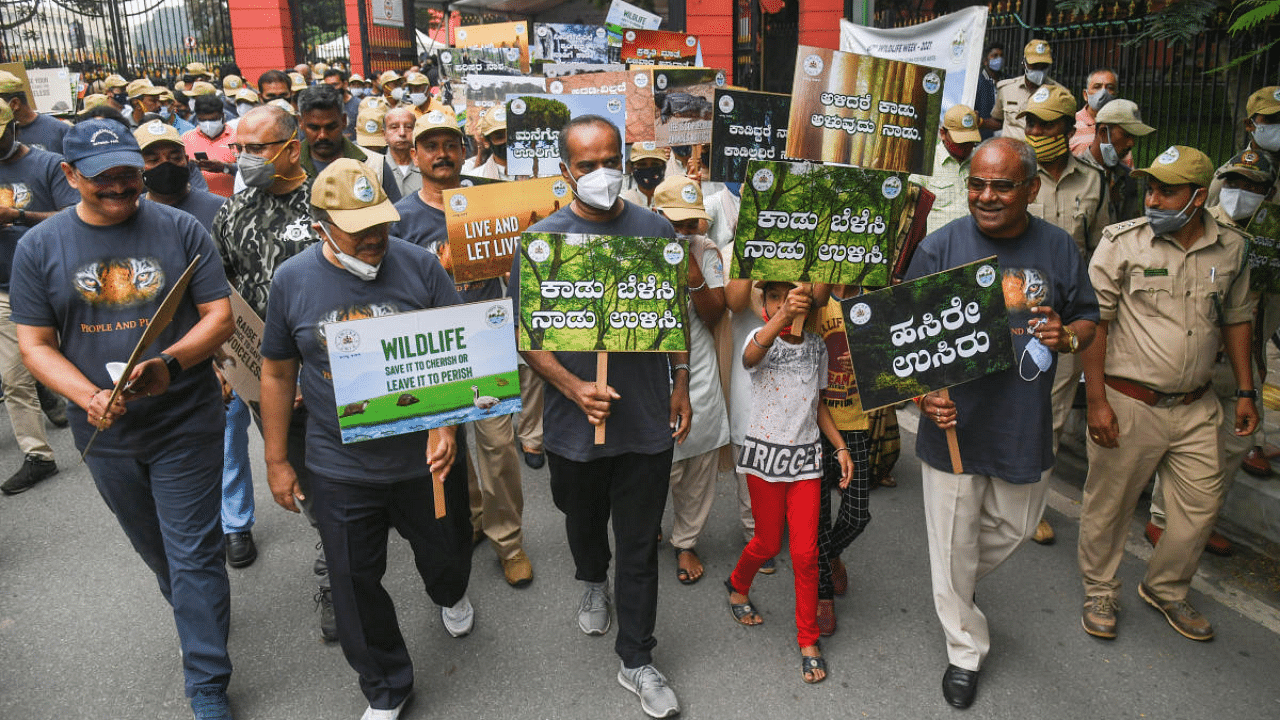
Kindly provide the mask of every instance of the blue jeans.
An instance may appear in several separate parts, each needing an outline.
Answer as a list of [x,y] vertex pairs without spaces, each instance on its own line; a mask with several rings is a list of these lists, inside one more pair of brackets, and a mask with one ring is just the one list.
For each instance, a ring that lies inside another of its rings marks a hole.
[[190,697],[199,689],[226,689],[233,669],[227,651],[230,616],[230,590],[224,555],[224,538],[220,522],[222,449],[216,434],[176,437],[170,448],[148,457],[106,457],[89,454],[84,460],[106,505],[112,510],[133,547],[156,576],[162,594],[171,605],[182,649],[186,695]]
[[251,419],[249,409],[238,394],[234,394],[226,410],[226,425],[224,433],[224,452],[222,474],[222,528],[225,533],[249,531],[254,523],[254,499],[251,467],[248,452],[248,430]]

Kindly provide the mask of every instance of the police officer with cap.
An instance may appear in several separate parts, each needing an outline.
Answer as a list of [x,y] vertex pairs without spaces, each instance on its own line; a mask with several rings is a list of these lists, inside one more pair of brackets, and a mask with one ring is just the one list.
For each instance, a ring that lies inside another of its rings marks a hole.
[[1053,63],[1049,42],[1039,39],[1032,39],[1024,48],[1024,74],[1000,81],[996,87],[996,100],[990,116],[983,121],[983,129],[1002,130],[1002,136],[1021,140],[1025,138],[1025,126],[1019,114],[1026,106],[1032,94],[1045,85],[1059,85],[1056,81],[1048,78],[1047,73]]

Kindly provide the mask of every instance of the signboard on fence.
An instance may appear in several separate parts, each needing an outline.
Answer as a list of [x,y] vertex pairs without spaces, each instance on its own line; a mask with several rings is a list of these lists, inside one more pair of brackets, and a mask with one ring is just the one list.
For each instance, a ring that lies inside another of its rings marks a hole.
[[881,287],[889,284],[899,220],[907,200],[903,174],[836,166],[770,161],[750,161],[741,191],[741,202],[730,277],[763,280],[797,281]]
[[660,68],[653,69],[653,87],[655,142],[658,146],[697,145],[710,143],[712,139],[712,122],[715,89],[725,86],[725,75],[723,71],[709,68]]
[[688,246],[678,239],[539,233],[524,233],[520,259],[519,349],[524,350],[586,351],[682,351],[687,349],[687,301]]
[[1248,232],[1251,238],[1248,262],[1250,267],[1250,290],[1269,293],[1280,293],[1280,204],[1262,202],[1248,225]]
[[505,298],[468,304],[324,324],[323,333],[330,340],[328,347],[338,418],[344,444],[465,423],[520,411],[519,379],[513,331],[514,313],[511,299]]
[[945,72],[924,66],[809,46],[798,47],[785,154],[791,158],[840,163],[875,169],[931,174],[939,121]]
[[1001,270],[994,256],[970,264],[841,301],[853,368],[864,410],[888,406],[930,392],[966,382],[1013,367],[1013,352],[1008,313],[1005,304]]
[[621,95],[575,95],[521,94],[507,96],[508,173],[517,176],[560,177],[558,140],[561,128],[572,118],[593,113],[606,118],[616,126],[620,136],[625,132],[625,97]]
[[709,163],[711,180],[718,182],[744,182],[748,160],[782,160],[785,152],[787,127],[791,100],[789,95],[748,91],[738,89],[716,88],[714,98],[714,112],[712,124],[712,155]]
[[510,271],[514,255],[519,247],[521,235],[525,229],[568,204],[574,198],[570,187],[562,177],[557,177],[491,184],[444,191],[443,195],[454,277],[458,283],[471,282],[501,276]]

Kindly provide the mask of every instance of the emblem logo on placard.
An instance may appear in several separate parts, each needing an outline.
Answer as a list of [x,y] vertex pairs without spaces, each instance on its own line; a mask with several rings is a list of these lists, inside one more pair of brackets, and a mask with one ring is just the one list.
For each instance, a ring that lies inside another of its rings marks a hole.
[[627,41],[634,42],[636,37],[636,33],[632,30],[628,30],[625,35],[625,38]]
[[551,256],[551,250],[549,245],[545,240],[537,239],[530,243],[528,251],[529,256],[533,261],[541,263],[546,261]]
[[334,346],[337,351],[347,353],[356,351],[360,345],[360,335],[351,329],[344,329],[338,333],[334,340]]
[[567,183],[562,180],[557,180],[551,187],[552,194],[557,198],[562,198],[566,196],[569,190]]
[[723,72],[718,72],[715,79],[715,84],[717,87],[721,87],[725,85],[725,76]]
[[668,84],[668,80],[666,74],[658,74],[655,78],[655,84],[658,89],[665,89]]
[[508,48],[504,51],[508,61],[513,62],[519,59],[520,53],[519,48]]
[[525,101],[519,98],[517,98],[511,101],[510,105],[512,113],[516,115],[523,115],[527,108]]
[[678,265],[684,258],[684,249],[678,242],[671,242],[665,246],[663,255],[666,262],[670,265]]
[[804,72],[811,77],[819,75],[824,70],[824,63],[822,58],[814,53],[804,58],[803,63]]
[[616,114],[622,110],[622,102],[617,99],[613,99],[608,102],[607,107],[608,111],[612,114]]
[[865,303],[857,303],[850,308],[849,317],[850,322],[856,325],[865,325],[871,318],[872,312],[870,306]]
[[496,328],[501,327],[507,323],[509,319],[509,315],[505,306],[500,304],[491,307],[486,313],[485,319],[487,324],[491,327]]
[[694,36],[690,36],[686,38],[686,46],[692,48],[697,44],[697,40]]
[[638,88],[645,88],[648,84],[648,78],[647,74],[643,73],[637,73],[634,78],[634,85]]
[[451,210],[452,210],[456,213],[460,213],[466,210],[468,203],[467,198],[463,195],[461,193],[452,195],[449,202]]
[[540,37],[546,37],[548,33],[548,28],[544,26],[537,27],[536,34]]
[[979,286],[985,288],[989,287],[995,282],[996,276],[996,270],[990,265],[984,264],[978,268],[975,274],[975,280]]
[[559,94],[563,93],[563,85],[561,81],[555,80],[550,83],[549,86],[550,91],[554,94]]
[[606,37],[606,33],[605,28],[601,27],[596,29],[595,34],[597,38],[602,39]]
[[941,79],[935,72],[928,72],[923,79],[922,85],[927,94],[935,94],[942,87]]
[[467,31],[463,29],[458,29],[456,32],[457,40],[466,40],[467,36]]
[[525,29],[525,25],[522,23],[516,25],[514,29],[517,34],[524,34],[526,30]]
[[452,54],[448,51],[442,51],[439,56],[442,63],[446,63],[447,64],[452,62]]
[[727,95],[722,95],[718,103],[719,110],[723,113],[729,113],[733,111],[735,104],[732,96],[725,94]]
[[769,169],[764,168],[757,171],[752,177],[752,187],[759,192],[763,192],[771,188],[774,181],[774,175]]
[[902,190],[902,182],[900,178],[896,176],[890,176],[882,183],[882,195],[886,198],[892,200],[899,196]]

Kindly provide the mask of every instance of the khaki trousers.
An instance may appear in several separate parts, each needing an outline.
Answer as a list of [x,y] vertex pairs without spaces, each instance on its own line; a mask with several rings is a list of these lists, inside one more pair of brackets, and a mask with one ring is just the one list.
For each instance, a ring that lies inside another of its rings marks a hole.
[[[746,475],[735,471],[738,506],[738,512],[743,535],[743,542],[748,543],[755,536],[755,522],[751,507],[751,499]],[[734,460],[741,454],[741,445],[732,443],[731,447]]]
[[516,433],[523,447],[531,451],[541,452],[543,444],[543,409],[545,390],[545,380],[527,365],[522,364],[518,366],[522,405],[522,409],[518,416],[518,422]]
[[1051,403],[1053,422],[1053,453],[1056,458],[1060,443],[1060,439],[1075,398],[1082,370],[1082,362],[1079,354],[1059,354],[1051,394]]
[[476,421],[470,424],[470,433],[474,440],[467,445],[474,450],[473,461],[468,463],[468,481],[470,493],[470,507],[473,531],[482,531],[501,559],[509,559],[522,549],[522,523],[523,497],[519,455],[513,437],[513,415],[505,415]]
[[987,618],[975,604],[976,583],[1005,561],[1015,550],[1032,536],[1043,510],[1051,471],[1045,471],[1037,483],[1015,484],[986,475],[952,474],[921,463],[922,485],[934,602],[946,639],[949,663],[977,672],[991,646]]
[[677,548],[691,549],[695,547],[699,536],[709,516],[715,497],[715,483],[718,472],[719,448],[702,454],[671,463],[670,486],[672,499],[673,525],[671,544]]
[[1109,449],[1087,440],[1089,468],[1084,490],[1078,550],[1078,557],[1086,596],[1117,595],[1121,585],[1116,575],[1140,493],[1155,471],[1161,475],[1167,526],[1148,563],[1144,583],[1155,597],[1166,602],[1184,599],[1222,502],[1223,479],[1219,430],[1222,412],[1217,398],[1210,392],[1193,403],[1166,408],[1152,407],[1107,387],[1105,392],[1119,425],[1119,448]]
[[16,325],[11,321],[10,298],[8,293],[0,292],[0,377],[3,381],[4,401],[18,446],[24,454],[50,461],[55,457],[49,444],[44,423],[45,419],[37,392],[35,379],[23,363],[16,336]]

